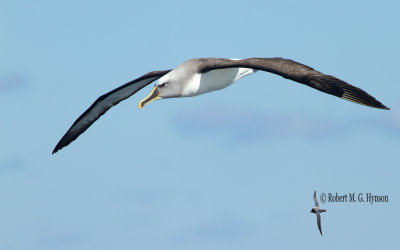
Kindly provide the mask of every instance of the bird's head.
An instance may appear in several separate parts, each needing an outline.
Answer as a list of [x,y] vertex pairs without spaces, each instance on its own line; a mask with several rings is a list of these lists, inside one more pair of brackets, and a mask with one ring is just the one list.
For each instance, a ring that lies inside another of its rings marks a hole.
[[152,91],[149,96],[148,96],[139,103],[139,108],[143,108],[147,104],[154,100],[159,99],[173,98],[178,97],[187,96],[191,96],[194,94],[192,92],[187,90],[192,86],[193,80],[198,74],[195,74],[196,70],[196,66],[198,63],[198,59],[193,59],[184,62],[169,72],[165,75],[158,79]]
[[167,74],[160,78],[156,83],[153,89],[149,95],[139,103],[139,108],[141,109],[147,104],[153,101],[153,100],[160,99],[172,98],[181,96],[182,88],[181,79],[180,79],[176,77],[172,77],[176,74]]
[[310,212],[311,213],[315,213],[315,211],[313,207]]

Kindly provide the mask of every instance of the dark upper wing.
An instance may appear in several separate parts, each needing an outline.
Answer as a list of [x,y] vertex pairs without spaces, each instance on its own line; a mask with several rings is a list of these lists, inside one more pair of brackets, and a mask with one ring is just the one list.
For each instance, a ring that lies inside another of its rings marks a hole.
[[322,236],[321,222],[321,217],[319,211],[317,214],[316,212],[317,218],[317,222],[318,228]]
[[167,70],[163,71],[158,71],[150,72],[113,90],[99,97],[81,116],[77,119],[66,133],[57,144],[52,153],[56,153],[56,152],[69,144],[73,141],[88,128],[101,116],[113,106],[117,104],[121,101],[126,99],[134,94],[141,89],[169,72],[171,70]]
[[315,190],[313,197],[315,205],[315,207],[319,207],[318,201],[316,196],[316,192]]
[[304,84],[321,91],[353,102],[371,107],[382,109],[389,109],[366,92],[343,81],[337,78],[317,71],[312,68],[288,59],[276,58],[252,58],[240,60],[220,59],[217,58],[209,60],[205,59],[199,62],[199,72],[206,72],[212,70],[224,68],[241,67],[251,68],[277,74],[285,78]]

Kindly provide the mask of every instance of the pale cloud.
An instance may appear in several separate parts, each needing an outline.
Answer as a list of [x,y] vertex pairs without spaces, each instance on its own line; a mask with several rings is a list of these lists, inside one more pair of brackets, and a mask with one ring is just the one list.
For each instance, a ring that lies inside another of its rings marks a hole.
[[9,158],[0,159],[0,172],[9,172],[7,173],[17,172],[26,168],[27,166],[26,161],[19,157],[7,157]]
[[39,239],[38,244],[40,247],[48,249],[61,248],[70,248],[68,249],[79,247],[84,245],[91,240],[91,238],[88,234],[81,232],[46,232],[46,236]]
[[255,230],[254,225],[249,224],[242,221],[236,218],[229,216],[223,216],[211,219],[207,221],[202,222],[175,235],[180,239],[188,239],[192,240],[195,239],[203,241],[205,240],[208,241],[210,240],[219,241],[237,239],[245,237]]
[[18,91],[25,88],[29,85],[28,83],[28,79],[25,75],[21,74],[16,74],[8,73],[10,74],[1,75],[0,78],[0,94],[3,93],[9,93],[13,92]]
[[400,136],[400,106],[389,111],[382,111],[385,115],[381,116],[373,114],[369,117],[351,117],[347,119],[342,119],[328,115],[318,116],[307,113],[264,113],[266,111],[248,110],[226,107],[222,105],[213,105],[211,109],[207,107],[200,107],[193,110],[185,109],[181,110],[174,115],[172,119],[172,124],[180,134],[197,135],[209,135],[221,137],[230,141],[233,140],[250,141],[278,139],[299,138],[314,140],[322,140],[336,138],[348,135],[355,132],[359,129]]

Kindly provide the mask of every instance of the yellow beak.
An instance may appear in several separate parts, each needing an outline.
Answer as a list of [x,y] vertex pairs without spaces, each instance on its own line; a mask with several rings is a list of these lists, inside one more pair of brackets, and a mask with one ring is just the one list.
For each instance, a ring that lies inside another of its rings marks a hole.
[[158,87],[154,87],[152,91],[146,98],[141,101],[140,100],[139,107],[141,109],[147,104],[151,102],[159,97],[159,92],[157,88]]

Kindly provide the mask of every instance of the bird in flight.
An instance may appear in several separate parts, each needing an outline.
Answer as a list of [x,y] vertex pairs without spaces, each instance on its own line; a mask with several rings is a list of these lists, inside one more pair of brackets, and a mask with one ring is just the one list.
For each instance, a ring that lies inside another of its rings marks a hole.
[[146,74],[119,87],[101,96],[76,120],[54,148],[53,154],[64,147],[68,145],[85,131],[101,116],[112,107],[131,96],[157,79],[157,81],[149,96],[139,103],[139,109],[156,99],[162,99],[194,96],[222,89],[230,85],[241,78],[254,73],[259,70],[276,74],[288,79],[301,83],[318,90],[352,102],[379,109],[389,109],[384,105],[373,97],[361,89],[353,86],[333,76],[327,75],[317,71],[310,67],[289,59],[277,58],[250,58],[241,60],[237,59],[213,58],[199,58],[187,60],[172,70],[153,71]]
[[310,213],[315,213],[317,217],[317,222],[318,228],[322,236],[321,221],[321,215],[319,215],[323,212],[326,212],[327,210],[319,208],[318,199],[317,201],[316,192],[315,190],[313,198],[314,199],[315,207],[313,208],[312,209]]

